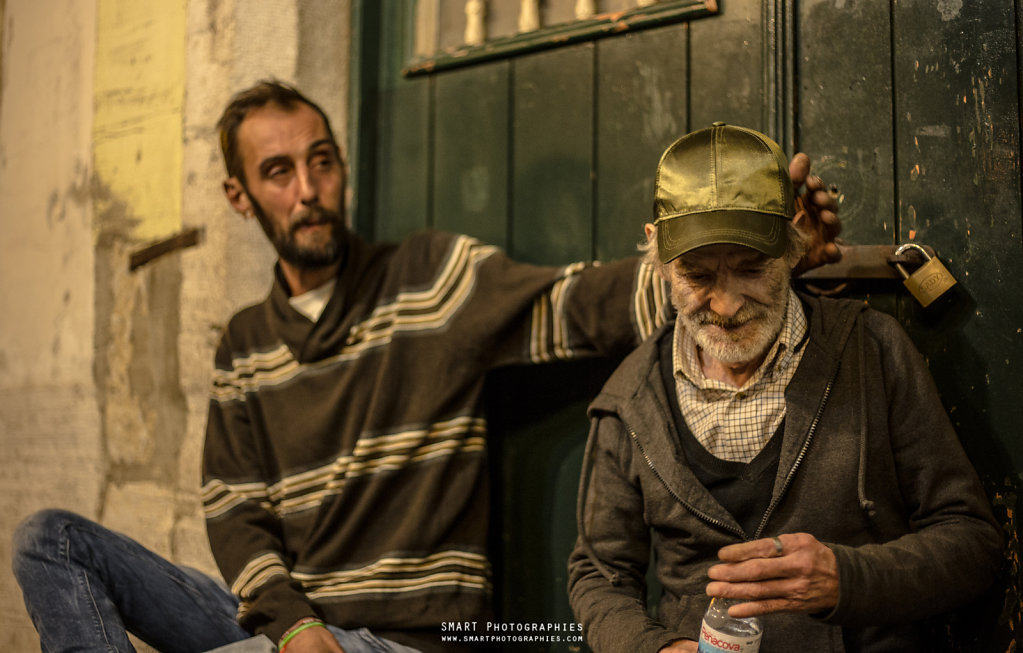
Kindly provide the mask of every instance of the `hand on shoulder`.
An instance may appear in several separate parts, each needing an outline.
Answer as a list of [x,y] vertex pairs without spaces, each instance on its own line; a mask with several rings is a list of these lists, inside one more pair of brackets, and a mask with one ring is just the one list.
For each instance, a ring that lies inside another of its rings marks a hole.
[[842,258],[836,239],[843,229],[838,215],[838,198],[826,188],[824,182],[820,177],[810,174],[811,162],[809,156],[803,153],[797,153],[790,163],[790,175],[798,197],[797,213],[792,223],[808,238],[808,248],[802,259],[793,271],[794,276],[825,264],[836,262]]

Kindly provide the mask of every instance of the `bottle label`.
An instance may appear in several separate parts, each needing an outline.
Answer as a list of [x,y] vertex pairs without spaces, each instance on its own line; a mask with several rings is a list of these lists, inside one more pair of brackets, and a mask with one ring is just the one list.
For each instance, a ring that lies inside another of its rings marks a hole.
[[719,653],[723,652],[736,653],[758,653],[760,646],[761,634],[747,636],[727,634],[710,627],[704,622],[701,626],[700,640],[698,649],[699,653]]

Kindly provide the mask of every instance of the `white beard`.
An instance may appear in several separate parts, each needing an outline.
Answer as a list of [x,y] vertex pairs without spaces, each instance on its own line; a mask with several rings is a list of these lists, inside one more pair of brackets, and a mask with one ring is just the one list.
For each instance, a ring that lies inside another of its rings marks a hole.
[[[743,310],[736,316],[744,319],[734,320],[743,326],[725,332],[706,320],[709,311],[702,311],[693,316],[683,318],[685,327],[693,336],[698,346],[711,357],[727,364],[736,364],[754,361],[767,351],[775,341],[781,329],[784,319],[786,303],[781,302],[766,306],[760,305],[747,313],[755,313],[755,316],[742,316]],[[719,318],[715,314],[712,319]]]
[[[682,309],[686,300],[678,289],[672,287],[672,298],[684,327],[694,338],[697,344],[706,354],[723,363],[730,364],[748,363],[756,360],[770,348],[778,336],[783,325],[788,298],[788,268],[780,267],[777,273],[770,275],[769,304],[764,304],[748,301],[730,318],[723,318],[705,307],[687,314]],[[718,327],[731,327],[726,330]]]

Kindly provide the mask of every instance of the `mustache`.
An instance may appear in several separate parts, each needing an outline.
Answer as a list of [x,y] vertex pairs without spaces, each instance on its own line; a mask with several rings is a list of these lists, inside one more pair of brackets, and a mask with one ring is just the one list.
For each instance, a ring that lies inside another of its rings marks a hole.
[[737,328],[751,321],[763,318],[767,313],[767,307],[760,304],[751,304],[747,303],[731,317],[724,317],[709,309],[702,309],[695,311],[690,318],[699,326],[705,326],[710,325],[725,329]]
[[320,206],[313,206],[308,209],[300,213],[291,223],[288,228],[291,235],[293,235],[300,229],[304,227],[320,224],[330,223],[336,226],[342,223],[340,213],[325,208]]

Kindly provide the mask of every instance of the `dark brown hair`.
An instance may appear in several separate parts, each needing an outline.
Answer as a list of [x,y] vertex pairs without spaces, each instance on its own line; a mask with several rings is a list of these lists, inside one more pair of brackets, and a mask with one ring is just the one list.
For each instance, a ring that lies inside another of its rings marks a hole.
[[271,79],[261,81],[249,88],[235,94],[217,123],[222,151],[228,175],[237,178],[245,185],[244,169],[238,150],[238,140],[237,135],[240,125],[251,111],[273,103],[286,110],[293,110],[299,104],[306,104],[318,113],[323,122],[340,160],[340,153],[327,116],[321,108],[293,87],[280,81]]

